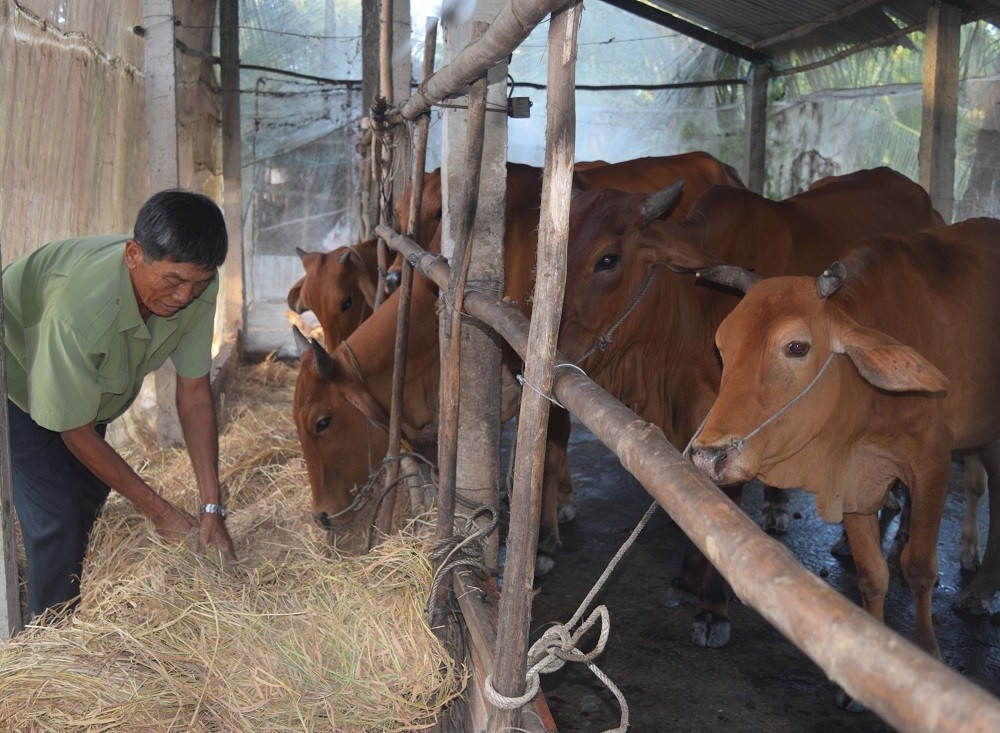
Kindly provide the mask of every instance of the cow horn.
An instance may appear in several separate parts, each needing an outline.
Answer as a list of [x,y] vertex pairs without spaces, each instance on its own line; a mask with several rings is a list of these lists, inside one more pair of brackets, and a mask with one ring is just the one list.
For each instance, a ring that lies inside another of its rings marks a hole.
[[300,330],[296,325],[292,325],[294,339],[298,355],[301,356],[311,345],[309,340]]
[[680,200],[685,180],[681,179],[665,188],[648,195],[641,207],[641,212],[647,222],[658,219],[670,212],[676,207]]
[[333,359],[325,350],[318,340],[314,338],[309,341],[314,353],[316,368],[320,377],[325,380],[331,380],[335,375],[336,371]]
[[836,261],[816,279],[816,286],[819,296],[824,299],[828,298],[838,291],[843,285],[846,277],[846,269],[842,262]]
[[346,265],[349,259],[351,254],[351,250],[347,249],[338,259],[338,263]]
[[300,259],[305,257],[305,256],[310,253],[308,252],[297,246],[296,245],[295,250]]
[[717,265],[697,271],[696,276],[721,285],[741,291],[745,294],[762,279],[759,275],[749,270],[731,265]]

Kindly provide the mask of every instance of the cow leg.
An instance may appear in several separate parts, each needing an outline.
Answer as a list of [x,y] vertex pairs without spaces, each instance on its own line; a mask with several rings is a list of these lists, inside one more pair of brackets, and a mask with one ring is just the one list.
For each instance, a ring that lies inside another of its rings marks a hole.
[[567,444],[569,431],[569,414],[564,409],[552,408],[549,413],[549,431],[547,435],[542,490],[542,502],[536,558],[535,577],[547,574],[554,567],[556,551],[561,544],[558,525],[559,521],[559,492],[563,480],[568,480]]
[[960,558],[962,570],[975,571],[980,567],[980,542],[978,517],[979,505],[986,488],[987,478],[985,468],[978,455],[970,454],[965,457],[965,462],[963,480],[966,499],[966,512],[961,534],[961,553]]
[[932,593],[938,579],[938,566],[937,545],[940,525],[947,493],[947,475],[950,462],[950,453],[939,464],[920,474],[917,481],[918,485],[911,486],[908,503],[911,507],[909,538],[901,553],[901,566],[904,577],[912,593],[915,611],[914,642],[935,658],[940,658],[940,651],[933,628],[932,613]]
[[788,507],[788,495],[786,490],[779,489],[765,485],[764,490],[764,498],[761,523],[761,528],[766,532],[779,535],[786,533],[790,522]]
[[[889,580],[888,568],[881,552],[877,519],[876,515],[844,514],[844,528],[849,540],[855,564],[857,584],[861,593],[862,607],[880,622],[884,621],[884,602]],[[850,712],[862,712],[866,707],[839,688],[835,701],[838,706]]]
[[[731,636],[731,626],[728,616],[729,587],[724,578],[693,543],[689,541],[682,563],[679,575],[672,580],[672,588],[661,597],[661,602],[669,607],[688,605],[693,598],[697,598],[698,603],[692,627],[692,643],[698,647],[719,648],[728,644]],[[740,505],[743,484],[721,488],[736,504]]]
[[557,519],[559,523],[569,522],[575,519],[577,510],[574,497],[574,489],[569,470],[567,453],[571,426],[570,415],[566,410],[554,406],[550,408],[549,419],[547,451],[561,453],[561,463],[554,463],[554,470],[558,473],[554,477],[557,487]]
[[989,520],[986,546],[980,566],[972,580],[960,593],[952,605],[957,610],[977,614],[985,614],[991,612],[994,597],[1000,588],[1000,489],[996,489],[995,484],[1000,486],[1000,442],[991,445],[979,452],[987,477],[987,483],[990,489],[988,498]]

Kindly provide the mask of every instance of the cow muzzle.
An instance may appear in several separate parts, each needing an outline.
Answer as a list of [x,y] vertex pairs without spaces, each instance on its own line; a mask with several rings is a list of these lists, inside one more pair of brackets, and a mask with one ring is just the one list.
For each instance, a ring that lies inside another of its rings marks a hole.
[[312,515],[313,521],[323,529],[328,531],[333,530],[346,524],[350,521],[351,516],[345,516],[343,512],[339,512],[332,516],[325,512],[317,512]]
[[736,482],[732,477],[735,461],[740,452],[739,447],[735,442],[725,444],[711,445],[692,445],[689,456],[694,464],[717,484],[723,485]]

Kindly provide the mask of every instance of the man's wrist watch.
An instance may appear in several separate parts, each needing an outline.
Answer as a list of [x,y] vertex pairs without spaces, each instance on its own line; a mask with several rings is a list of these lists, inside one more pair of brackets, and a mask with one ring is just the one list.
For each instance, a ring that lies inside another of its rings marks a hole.
[[218,504],[212,503],[201,504],[200,511],[201,515],[208,514],[216,514],[220,516],[220,518],[225,519],[228,515],[228,509],[226,504],[223,502]]

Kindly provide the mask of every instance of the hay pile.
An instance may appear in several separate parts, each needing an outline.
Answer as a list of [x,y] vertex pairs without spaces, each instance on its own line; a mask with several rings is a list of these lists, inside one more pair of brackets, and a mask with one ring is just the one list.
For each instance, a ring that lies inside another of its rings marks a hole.
[[[334,549],[308,522],[308,484],[289,413],[292,369],[277,363],[241,369],[246,386],[222,440],[223,472],[229,479],[231,516],[227,522],[241,560],[228,568],[216,552],[201,556],[185,547],[163,545],[125,499],[110,500],[95,530],[84,573],[81,602],[76,612],[63,622],[31,626],[0,650],[0,727],[13,731],[251,731],[410,731],[429,727],[464,685],[465,676],[427,626],[423,614],[431,576],[428,533],[418,522],[360,558]],[[132,456],[132,463],[173,501],[193,511],[198,500],[185,451],[168,451]]]

